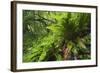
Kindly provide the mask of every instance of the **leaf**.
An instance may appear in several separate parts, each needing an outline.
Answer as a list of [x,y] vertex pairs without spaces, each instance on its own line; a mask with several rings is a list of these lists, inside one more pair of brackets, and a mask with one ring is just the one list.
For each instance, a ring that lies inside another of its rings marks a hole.
[[39,58],[39,61],[41,61],[45,59],[46,55],[46,51],[43,51]]
[[78,42],[78,43],[81,48],[86,48],[85,44],[81,41]]
[[60,54],[56,54],[56,58],[58,61],[62,60],[62,56]]
[[69,41],[67,45],[67,48],[71,49],[73,47],[74,43],[70,41]]

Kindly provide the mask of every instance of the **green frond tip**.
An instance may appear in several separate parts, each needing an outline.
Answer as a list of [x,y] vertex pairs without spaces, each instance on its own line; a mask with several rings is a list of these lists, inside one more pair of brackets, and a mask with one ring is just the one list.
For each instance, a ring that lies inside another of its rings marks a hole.
[[46,56],[46,52],[44,51],[43,51],[40,56],[38,61],[40,61],[44,60]]

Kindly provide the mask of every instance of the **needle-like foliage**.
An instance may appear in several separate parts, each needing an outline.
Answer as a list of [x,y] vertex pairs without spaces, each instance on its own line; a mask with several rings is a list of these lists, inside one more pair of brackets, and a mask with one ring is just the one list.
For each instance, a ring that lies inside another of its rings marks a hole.
[[50,61],[55,61],[72,60],[79,60],[90,59],[91,57],[91,22],[91,14],[89,13],[82,13],[70,12],[46,11],[39,11],[27,10],[23,10],[23,62],[33,62]]

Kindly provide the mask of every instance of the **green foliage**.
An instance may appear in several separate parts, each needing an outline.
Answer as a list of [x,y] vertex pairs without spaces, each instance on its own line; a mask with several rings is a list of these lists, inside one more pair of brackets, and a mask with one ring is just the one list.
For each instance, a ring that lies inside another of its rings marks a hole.
[[69,54],[70,58],[69,56],[68,60],[83,59],[90,59],[91,57],[90,53],[91,49],[90,50],[91,46],[90,44],[91,40],[90,30],[91,32],[90,25],[90,20],[91,18],[89,13],[82,13],[68,12],[46,11],[39,11],[27,10],[23,10],[23,62],[32,62],[49,61],[59,61],[63,60],[63,49],[64,45],[68,48],[70,53]]

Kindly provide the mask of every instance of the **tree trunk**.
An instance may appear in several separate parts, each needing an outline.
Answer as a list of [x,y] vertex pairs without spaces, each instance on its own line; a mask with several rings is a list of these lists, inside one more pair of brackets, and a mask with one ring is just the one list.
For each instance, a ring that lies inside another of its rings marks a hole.
[[67,48],[65,48],[63,55],[63,59],[66,60],[70,59],[69,58],[69,54],[70,50]]
[[70,52],[69,48],[66,47],[66,43],[65,45],[64,43],[62,51],[63,53],[63,59],[65,60],[69,59],[69,54]]

